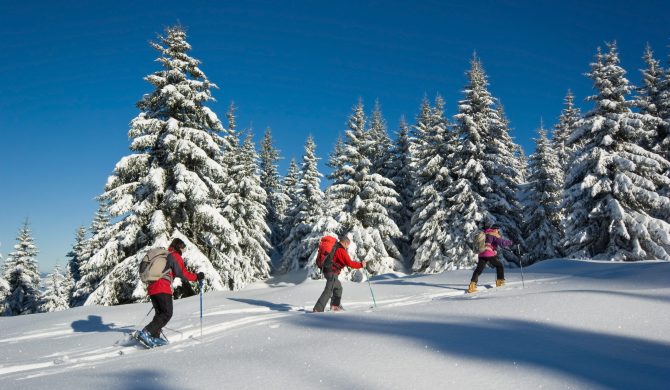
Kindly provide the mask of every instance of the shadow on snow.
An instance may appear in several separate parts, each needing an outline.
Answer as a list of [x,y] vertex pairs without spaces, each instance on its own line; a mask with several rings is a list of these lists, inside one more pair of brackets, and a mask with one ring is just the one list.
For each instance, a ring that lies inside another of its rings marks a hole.
[[567,376],[573,376],[592,383],[611,388],[664,388],[670,376],[670,344],[625,336],[597,333],[593,331],[543,324],[513,319],[500,319],[483,324],[484,319],[471,317],[459,317],[457,321],[441,318],[430,318],[420,321],[389,321],[357,316],[339,316],[336,320],[329,316],[314,315],[294,321],[297,325],[327,329],[336,329],[342,332],[365,332],[375,334],[383,334],[417,340],[444,353],[479,359],[503,362],[514,362],[551,370]]

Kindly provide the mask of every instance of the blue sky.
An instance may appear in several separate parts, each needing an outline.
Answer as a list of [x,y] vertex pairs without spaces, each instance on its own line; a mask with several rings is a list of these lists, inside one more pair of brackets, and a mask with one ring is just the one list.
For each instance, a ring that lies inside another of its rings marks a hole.
[[648,41],[666,66],[670,31],[667,26],[670,4],[662,1],[419,1],[410,2],[376,1],[194,1],[27,1],[22,3],[2,0],[0,4],[0,132],[3,146],[0,167],[0,253],[7,258],[22,222],[28,217],[39,252],[40,270],[49,272],[57,260],[63,266],[79,226],[88,226],[97,207],[96,199],[118,160],[128,154],[128,123],[139,113],[134,104],[152,88],[142,78],[158,69],[157,53],[147,44],[168,26],[179,22],[187,28],[193,56],[201,60],[204,73],[221,88],[214,92],[217,102],[209,105],[222,119],[231,100],[238,106],[238,125],[254,128],[258,140],[269,126],[284,159],[279,167],[283,175],[291,157],[300,158],[306,136],[314,135],[319,156],[326,158],[359,96],[369,109],[378,98],[392,132],[403,114],[412,124],[423,96],[443,95],[449,117],[455,113],[472,53],[476,50],[487,72],[492,93],[502,100],[512,124],[514,138],[530,153],[541,117],[548,127],[557,120],[567,88],[573,89],[580,107],[593,86],[585,76],[597,47],[612,39],[618,42],[623,66],[632,82],[639,83],[643,49]]

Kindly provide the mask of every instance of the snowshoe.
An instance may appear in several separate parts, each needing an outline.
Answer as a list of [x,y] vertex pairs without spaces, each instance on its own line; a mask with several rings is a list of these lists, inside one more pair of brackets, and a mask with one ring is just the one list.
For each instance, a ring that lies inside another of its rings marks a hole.
[[157,345],[153,342],[154,338],[150,336],[148,332],[147,331],[143,329],[144,330],[139,330],[132,333],[131,332],[131,337],[137,340],[140,344],[149,349],[153,348]]
[[152,338],[153,344],[154,342],[155,347],[165,346],[166,345],[170,343],[165,339],[161,337],[157,337],[159,338]]
[[345,309],[340,305],[331,305],[330,308],[331,311],[345,311]]
[[475,282],[470,282],[467,292],[468,293],[472,293],[477,292],[477,283]]

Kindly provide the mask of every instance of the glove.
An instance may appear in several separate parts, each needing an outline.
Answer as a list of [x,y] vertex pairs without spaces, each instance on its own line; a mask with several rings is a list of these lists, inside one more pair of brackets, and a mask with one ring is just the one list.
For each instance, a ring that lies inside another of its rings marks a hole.
[[204,279],[205,279],[205,275],[204,272],[199,272],[197,275],[197,280],[200,281]]

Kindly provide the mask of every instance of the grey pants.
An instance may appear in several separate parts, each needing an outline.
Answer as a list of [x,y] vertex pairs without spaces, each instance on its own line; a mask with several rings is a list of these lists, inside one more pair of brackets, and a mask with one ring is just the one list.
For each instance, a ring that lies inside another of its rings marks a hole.
[[338,306],[341,304],[341,300],[343,289],[337,275],[333,274],[326,274],[326,285],[324,290],[318,300],[313,310],[316,312],[320,312],[324,311],[325,307],[329,300],[331,300],[331,306]]

